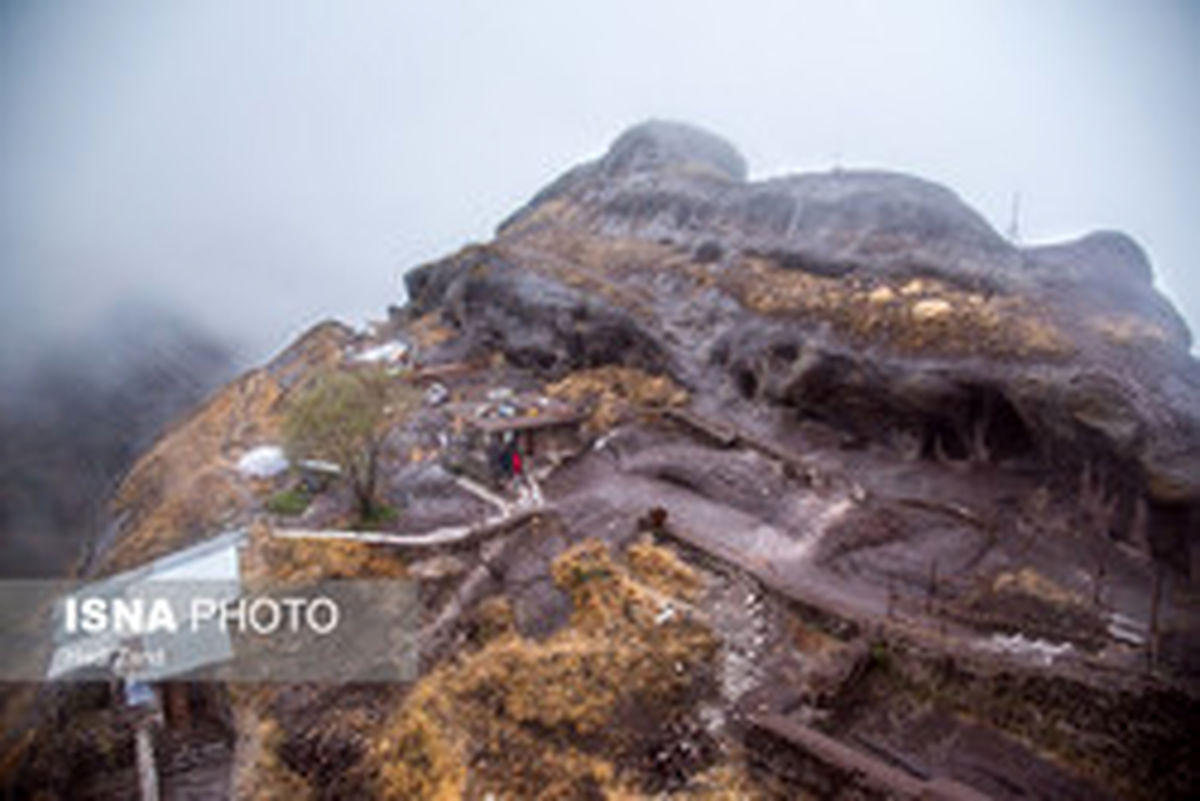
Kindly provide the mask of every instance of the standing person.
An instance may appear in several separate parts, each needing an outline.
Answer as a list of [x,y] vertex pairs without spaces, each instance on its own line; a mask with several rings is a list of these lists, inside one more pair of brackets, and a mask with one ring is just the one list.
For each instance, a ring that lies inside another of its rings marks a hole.
[[499,438],[491,441],[492,446],[492,459],[494,479],[493,488],[501,489],[510,486],[513,478],[512,466],[512,455],[516,446],[511,436],[511,432],[507,432]]
[[513,479],[518,498],[518,502],[523,504],[526,500],[526,495],[528,487],[528,482],[524,473],[525,463],[518,448],[515,445],[512,452],[511,464]]

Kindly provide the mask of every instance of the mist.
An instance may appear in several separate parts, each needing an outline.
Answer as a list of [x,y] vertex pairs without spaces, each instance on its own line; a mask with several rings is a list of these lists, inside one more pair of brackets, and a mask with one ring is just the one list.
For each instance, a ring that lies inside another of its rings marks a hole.
[[1188,268],[1200,236],[1191,219],[1200,202],[1196,150],[1200,97],[1187,83],[1200,72],[1200,12],[1189,3],[824,3],[769,2],[344,4],[274,2],[124,3],[5,3],[0,16],[0,323],[5,366],[37,358],[47,343],[72,343],[130,301],[181,315],[237,349],[241,363],[261,361],[307,326],[329,315],[357,323],[404,299],[399,278],[406,269],[490,235],[493,226],[569,165],[600,153],[623,128],[651,116],[680,119],[711,128],[740,147],[757,177],[795,170],[867,166],[909,171],[947,184],[1006,232],[1019,194],[1019,237],[1027,244],[1066,238],[1099,228],[1124,229],[1147,249],[1162,287],[1196,330],[1200,314],[1200,274]]
[[124,304],[70,344],[40,343],[39,357],[10,372],[0,394],[0,577],[60,577],[74,567],[86,570],[92,550],[104,537],[110,521],[108,502],[125,472],[166,426],[198,404],[215,386],[233,376],[233,356],[222,343],[172,312]]

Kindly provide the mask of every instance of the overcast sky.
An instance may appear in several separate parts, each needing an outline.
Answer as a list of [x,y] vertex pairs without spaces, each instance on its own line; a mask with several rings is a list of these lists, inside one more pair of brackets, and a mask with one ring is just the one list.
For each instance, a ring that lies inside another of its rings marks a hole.
[[490,236],[495,224],[568,166],[601,153],[623,128],[651,116],[691,121],[724,135],[746,155],[755,177],[839,165],[895,168],[946,183],[1005,231],[1014,193],[1020,192],[1023,239],[1046,242],[1111,227],[1131,233],[1151,255],[1160,285],[1200,330],[1200,223],[1200,89],[1200,10],[1186,2],[732,2],[358,2],[0,2],[0,321],[9,355],[51,335],[69,337],[126,302],[178,305],[244,343],[246,356],[260,360],[322,316],[360,321],[398,300],[402,270]]

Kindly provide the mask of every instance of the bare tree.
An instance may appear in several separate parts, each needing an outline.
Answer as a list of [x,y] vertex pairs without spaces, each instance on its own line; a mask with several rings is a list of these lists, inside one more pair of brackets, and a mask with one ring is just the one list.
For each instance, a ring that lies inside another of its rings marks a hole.
[[383,448],[389,431],[412,414],[420,405],[421,393],[405,377],[391,375],[384,368],[370,367],[355,369],[335,369],[320,374],[290,403],[284,423],[284,436],[289,455],[295,458],[321,459],[336,463],[344,472],[354,492],[360,517],[364,520],[373,519],[379,509],[375,496]]

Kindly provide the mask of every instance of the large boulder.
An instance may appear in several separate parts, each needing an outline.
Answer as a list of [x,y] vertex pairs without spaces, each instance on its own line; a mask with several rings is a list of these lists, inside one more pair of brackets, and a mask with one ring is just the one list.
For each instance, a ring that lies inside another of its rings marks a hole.
[[553,374],[584,367],[618,363],[658,371],[664,368],[665,355],[651,334],[642,328],[628,311],[598,295],[582,291],[550,276],[523,268],[492,248],[474,246],[447,260],[420,268],[406,275],[410,299],[415,311],[439,310],[445,320],[463,332],[461,345],[469,355],[499,349],[513,365]]

